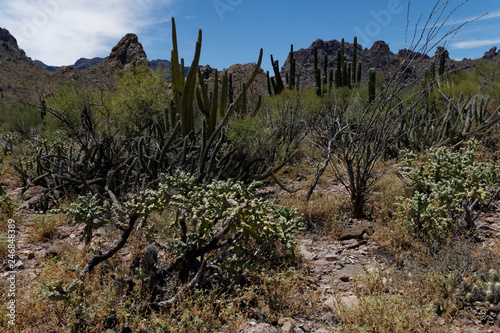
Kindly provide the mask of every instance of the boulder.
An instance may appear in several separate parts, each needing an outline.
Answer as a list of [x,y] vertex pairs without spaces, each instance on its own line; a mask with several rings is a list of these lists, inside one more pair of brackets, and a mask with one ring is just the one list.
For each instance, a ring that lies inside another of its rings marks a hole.
[[269,324],[265,323],[261,323],[253,326],[244,330],[242,333],[279,333],[279,329]]
[[339,237],[339,240],[344,241],[344,240],[357,239],[363,239],[363,235],[368,232],[367,231],[367,227],[363,225],[359,225],[350,227],[343,229]]

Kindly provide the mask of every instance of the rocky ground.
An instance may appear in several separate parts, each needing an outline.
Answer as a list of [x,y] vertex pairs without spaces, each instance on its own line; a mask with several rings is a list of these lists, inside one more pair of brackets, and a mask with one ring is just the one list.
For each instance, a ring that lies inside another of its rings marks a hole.
[[[371,235],[376,231],[369,221],[359,220],[351,220],[343,229],[337,241],[321,233],[304,233],[298,241],[298,249],[305,265],[308,265],[313,275],[314,287],[321,291],[321,301],[315,318],[283,318],[273,325],[262,323],[252,319],[243,333],[301,332],[324,333],[338,330],[336,313],[339,302],[348,308],[357,304],[358,299],[354,292],[356,277],[371,271],[383,271],[396,264],[385,257],[382,247],[372,239]],[[83,245],[79,239],[83,233],[84,225],[71,226],[67,224],[58,228],[51,240],[34,244],[29,241],[30,225],[18,224],[18,256],[15,267],[26,281],[36,281],[41,259],[57,255],[67,247],[75,247],[83,251]],[[476,315],[472,319],[457,320],[451,332],[500,332],[500,307],[478,302],[468,310]],[[486,214],[479,219],[477,226],[483,246],[495,246],[499,239],[500,231],[500,210]],[[41,193],[41,188],[34,188],[22,193],[22,188],[8,188],[8,193],[14,197],[22,198],[21,220],[28,221],[38,213],[29,208]],[[118,252],[123,261],[131,261],[133,257],[126,248]],[[1,266],[2,276],[6,275],[7,266],[5,262]],[[500,202],[496,205],[500,207]]]

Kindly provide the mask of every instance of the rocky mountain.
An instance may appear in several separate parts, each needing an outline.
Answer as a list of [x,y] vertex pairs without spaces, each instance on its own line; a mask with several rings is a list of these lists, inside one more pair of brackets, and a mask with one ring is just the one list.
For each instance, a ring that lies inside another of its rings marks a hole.
[[7,61],[14,60],[21,60],[26,58],[25,52],[18,47],[17,40],[10,33],[7,29],[0,28],[0,33],[1,53],[7,56],[5,60]]
[[125,68],[135,63],[136,65],[147,64],[149,67],[149,61],[141,43],[138,40],[137,35],[130,33],[125,35],[111,51],[111,52],[106,61],[112,65],[115,65],[125,67]]
[[17,40],[12,36],[8,30],[0,28],[0,103],[5,101],[14,102],[36,100],[40,91],[42,91],[47,83],[48,79],[47,71],[28,58],[23,50],[18,47]]
[[[383,73],[386,79],[391,78],[400,69],[400,65],[405,58],[415,60],[412,63],[412,68],[405,68],[405,75],[411,75],[429,67],[432,60],[438,60],[442,50],[440,47],[432,57],[427,55],[409,50],[401,50],[397,53],[393,53],[390,49],[388,44],[383,41],[377,41],[368,49],[359,44],[357,46],[357,59],[362,65],[362,81],[368,80],[368,69],[375,68],[378,73]],[[296,63],[296,76],[300,78],[300,88],[311,88],[315,86],[314,73],[314,58],[313,58],[314,46],[318,51],[318,59],[321,71],[325,53],[327,57],[328,68],[335,68],[337,63],[337,52],[341,47],[341,43],[337,40],[325,41],[318,39],[311,44],[308,48],[299,50],[294,52],[294,56]],[[471,67],[473,62],[469,59],[465,59],[461,61],[451,60],[448,53],[446,55],[446,69],[449,71],[467,70]],[[352,43],[345,42],[345,54],[347,62],[352,61],[354,47]],[[284,80],[290,69],[290,54],[279,72]],[[485,54],[485,58],[490,59],[497,55],[495,48]]]
[[169,70],[170,70],[171,66],[171,62],[167,60],[163,60],[157,59],[158,60],[154,60],[150,61],[150,67],[155,70],[161,67],[162,68]]
[[[79,70],[83,70],[99,64],[100,63],[106,60],[108,58],[95,57],[91,59],[87,58],[81,58],[76,61],[72,66],[77,69]],[[47,65],[41,61],[37,60],[35,60],[35,62],[44,68],[52,72],[57,72],[61,67],[65,67],[63,66],[51,66]]]

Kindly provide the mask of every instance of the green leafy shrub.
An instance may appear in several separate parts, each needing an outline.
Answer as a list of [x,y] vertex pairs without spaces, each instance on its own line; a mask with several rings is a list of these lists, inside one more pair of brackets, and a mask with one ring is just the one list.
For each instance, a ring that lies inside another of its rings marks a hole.
[[490,163],[476,162],[474,149],[470,149],[460,152],[453,152],[445,148],[433,148],[428,151],[428,161],[420,167],[413,167],[417,156],[407,151],[403,152],[403,165],[412,167],[408,177],[410,181],[411,196],[407,198],[400,198],[398,206],[398,220],[408,233],[416,233],[421,240],[432,243],[448,236],[451,232],[463,229],[471,231],[478,216],[481,206],[488,205],[494,195],[498,185],[498,173],[500,168]]

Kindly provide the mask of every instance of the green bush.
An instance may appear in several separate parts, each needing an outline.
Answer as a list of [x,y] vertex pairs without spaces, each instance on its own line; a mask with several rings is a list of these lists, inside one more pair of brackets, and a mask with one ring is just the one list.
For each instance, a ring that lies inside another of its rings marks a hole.
[[407,151],[402,152],[404,160],[402,165],[412,167],[408,177],[410,181],[411,196],[407,198],[399,198],[398,220],[408,233],[415,233],[421,240],[432,243],[448,236],[453,232],[463,230],[470,231],[474,226],[474,221],[478,216],[480,207],[489,204],[498,186],[498,173],[500,168],[490,163],[476,162],[474,149],[470,149],[460,152],[453,152],[446,148],[433,148],[428,151],[428,161],[420,167],[414,166],[417,156]]
[[32,106],[23,104],[5,105],[0,104],[0,132],[4,133],[7,132],[15,132],[27,138],[40,131],[40,126],[42,122],[40,112],[40,110]]

